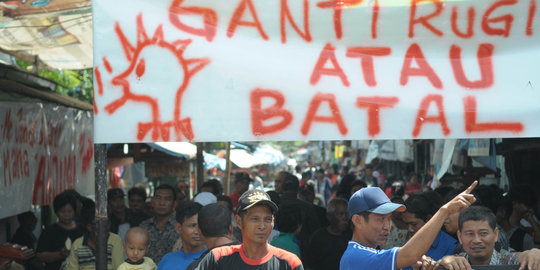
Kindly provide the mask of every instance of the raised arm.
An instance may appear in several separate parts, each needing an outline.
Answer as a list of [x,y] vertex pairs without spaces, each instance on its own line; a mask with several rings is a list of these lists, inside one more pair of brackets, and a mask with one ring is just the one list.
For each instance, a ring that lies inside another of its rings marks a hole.
[[396,262],[396,268],[401,268],[410,266],[420,260],[422,256],[426,253],[439,232],[448,215],[455,213],[467,208],[476,201],[475,197],[471,193],[474,188],[478,185],[478,181],[474,181],[468,188],[439,209],[435,214],[403,247],[398,250]]

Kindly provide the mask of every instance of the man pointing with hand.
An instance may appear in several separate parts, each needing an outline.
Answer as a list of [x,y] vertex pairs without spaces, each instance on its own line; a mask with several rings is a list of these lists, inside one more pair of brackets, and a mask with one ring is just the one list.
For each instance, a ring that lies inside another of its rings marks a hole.
[[[448,215],[465,209],[475,202],[475,197],[470,193],[479,183],[475,181],[466,190],[441,207],[425,225],[402,247],[397,247],[387,250],[381,250],[375,249],[385,243],[390,232],[392,222],[391,217],[392,212],[406,210],[404,205],[392,203],[381,189],[376,187],[363,188],[352,195],[348,205],[348,211],[354,227],[353,237],[340,261],[340,270],[364,269],[369,270],[373,269],[392,270],[410,266],[417,263],[427,251],[436,237]],[[423,268],[432,269],[435,265],[435,261],[431,262],[424,257]]]

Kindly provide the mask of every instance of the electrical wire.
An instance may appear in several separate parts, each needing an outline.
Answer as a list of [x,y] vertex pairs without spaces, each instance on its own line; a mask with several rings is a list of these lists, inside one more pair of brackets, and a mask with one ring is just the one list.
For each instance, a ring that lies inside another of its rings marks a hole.
[[[26,41],[17,42],[16,44],[22,44],[35,42],[44,39],[49,39],[49,37],[43,36],[41,37],[37,37],[33,39]],[[71,28],[80,25],[78,24],[73,24],[73,25],[65,27],[62,28],[67,31],[67,30]],[[85,23],[90,21],[93,19],[89,19],[89,20],[82,21],[81,23]]]
[[71,19],[66,20],[61,22],[57,22],[47,25],[27,25],[13,26],[9,26],[1,27],[0,30],[5,29],[24,28],[38,28],[45,27],[62,24],[72,21],[78,20],[82,18],[91,17],[92,15],[93,14],[89,14],[87,15],[83,15],[79,17]]

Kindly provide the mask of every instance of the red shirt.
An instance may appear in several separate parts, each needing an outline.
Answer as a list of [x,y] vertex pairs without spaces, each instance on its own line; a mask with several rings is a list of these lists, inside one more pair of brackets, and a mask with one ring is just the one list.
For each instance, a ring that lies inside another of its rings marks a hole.
[[212,269],[210,270],[232,269],[241,270],[245,269],[278,270],[303,270],[303,266],[302,263],[298,257],[292,253],[270,245],[270,249],[267,255],[260,259],[256,260],[248,258],[245,254],[241,245],[233,245],[214,248],[202,259],[199,265],[199,269]]
[[236,208],[238,204],[239,198],[240,197],[236,192],[235,190],[234,192],[229,195],[230,200],[231,198],[233,209],[233,210],[236,214]]
[[387,187],[385,191],[385,193],[390,200],[392,198],[392,194],[391,193],[392,187]]
[[420,183],[415,184],[417,185],[412,185],[409,183],[407,183],[406,187],[405,194],[408,194],[413,193],[417,191],[420,191],[421,189],[422,188]]

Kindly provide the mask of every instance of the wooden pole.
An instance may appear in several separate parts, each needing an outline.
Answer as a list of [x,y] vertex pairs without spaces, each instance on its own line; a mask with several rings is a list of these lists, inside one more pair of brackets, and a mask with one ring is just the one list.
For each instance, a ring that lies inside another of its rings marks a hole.
[[226,144],[226,169],[224,185],[226,195],[229,195],[231,191],[230,188],[230,184],[231,166],[232,164],[231,163],[230,156],[231,144],[232,143],[228,142]]
[[203,153],[204,143],[200,142],[199,142],[195,144],[198,146],[197,147],[196,160],[197,166],[196,164],[197,184],[197,192],[199,191],[201,187],[204,182],[204,158]]
[[95,153],[94,151],[95,165],[95,188],[96,210],[96,227],[97,231],[96,244],[96,259],[95,266],[97,270],[107,270],[107,241],[109,233],[107,215],[107,191],[108,187],[106,175],[107,171],[106,161],[107,157],[106,146],[105,144],[94,144]]

